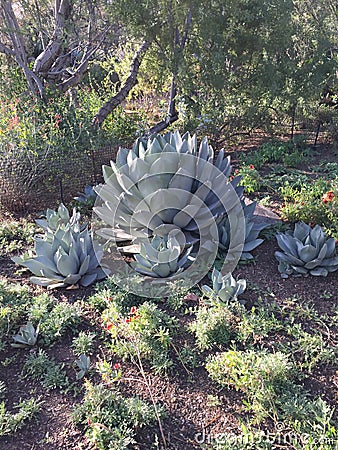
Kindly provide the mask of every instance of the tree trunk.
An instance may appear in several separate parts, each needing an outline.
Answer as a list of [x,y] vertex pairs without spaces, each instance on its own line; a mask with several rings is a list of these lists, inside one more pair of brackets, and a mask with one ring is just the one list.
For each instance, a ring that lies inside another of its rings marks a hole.
[[131,90],[137,83],[137,76],[139,71],[140,65],[144,56],[150,45],[151,45],[149,41],[144,41],[139,49],[136,53],[132,62],[131,67],[130,73],[127,79],[122,87],[119,92],[101,107],[98,112],[95,116],[92,123],[93,127],[100,127],[109,114],[112,113],[115,108],[123,102]]

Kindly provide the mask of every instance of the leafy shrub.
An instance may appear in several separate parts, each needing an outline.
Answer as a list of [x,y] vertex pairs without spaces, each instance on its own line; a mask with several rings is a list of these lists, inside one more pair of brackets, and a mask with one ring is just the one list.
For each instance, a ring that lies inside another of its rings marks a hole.
[[209,357],[206,366],[207,371],[212,379],[223,387],[233,387],[237,390],[241,391],[247,395],[248,399],[246,406],[256,414],[258,422],[269,416],[272,405],[276,403],[280,390],[286,387],[292,375],[292,365],[285,354],[278,352],[272,354],[262,350],[258,351],[243,351],[229,350],[229,351]]
[[13,219],[7,219],[0,222],[0,253],[4,254],[11,253],[21,250],[29,245],[33,243],[33,236],[35,231],[35,227],[32,223],[25,219],[21,219],[17,221]]
[[93,385],[87,379],[85,382],[85,394],[82,403],[77,407],[73,413],[73,419],[76,424],[84,426],[86,434],[99,450],[103,450],[110,449],[127,450],[130,444],[135,443],[134,436],[139,429],[145,426],[153,424],[156,419],[154,407],[149,405],[144,401],[134,396],[125,398],[118,392],[114,386],[107,388],[104,384]]
[[22,372],[24,376],[32,378],[34,380],[41,382],[42,386],[48,389],[66,389],[69,385],[69,381],[65,370],[64,369],[64,364],[57,364],[54,359],[50,358],[44,350],[39,349],[37,353],[31,353],[27,358],[24,364]]
[[243,165],[237,170],[233,173],[242,177],[239,185],[244,186],[246,193],[250,194],[256,192],[261,188],[262,184],[262,178],[258,171],[253,164],[248,165]]
[[300,186],[291,185],[287,182],[280,190],[284,200],[284,205],[281,209],[283,218],[291,222],[304,221],[302,222],[317,224],[323,226],[330,235],[338,239],[338,176],[329,181],[322,178],[315,181],[305,183]]
[[131,358],[138,364],[138,358],[144,359],[149,361],[153,370],[158,373],[165,372],[171,367],[172,363],[169,356],[169,350],[172,339],[171,334],[176,326],[176,321],[167,314],[159,309],[153,304],[146,302],[137,308],[132,307],[128,316],[124,316],[116,305],[113,305],[102,314],[106,323],[106,327],[112,338],[112,343],[109,348],[119,356],[126,358]]
[[189,325],[189,330],[195,334],[197,341],[197,346],[202,350],[210,349],[214,347],[220,348],[230,343],[236,336],[236,316],[231,312],[229,308],[220,305],[217,307],[200,307],[196,314],[196,319]]
[[310,150],[303,137],[299,137],[286,142],[276,141],[266,142],[257,150],[242,157],[242,161],[247,165],[252,165],[258,169],[260,169],[263,165],[271,163],[281,163],[287,166],[296,167],[303,163],[311,155]]
[[48,346],[52,344],[64,334],[66,330],[74,326],[79,322],[81,314],[81,310],[78,304],[70,304],[66,302],[59,302],[53,297],[45,293],[32,299],[32,304],[27,311],[27,317],[34,324],[39,326],[40,338],[41,342]]
[[14,405],[14,409],[18,409],[18,412],[14,413],[7,411],[6,407],[5,402],[0,402],[0,436],[12,434],[23,428],[24,424],[29,421],[37,415],[41,408],[42,402],[38,399],[30,398],[32,399],[24,400],[20,401],[19,403]]

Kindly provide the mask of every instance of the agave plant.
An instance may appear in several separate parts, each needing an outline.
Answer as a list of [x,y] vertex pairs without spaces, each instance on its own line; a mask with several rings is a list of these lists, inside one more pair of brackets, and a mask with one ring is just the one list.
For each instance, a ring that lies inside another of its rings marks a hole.
[[78,195],[74,197],[74,201],[75,200],[81,203],[87,203],[94,204],[95,200],[96,200],[97,194],[94,189],[94,187],[90,185],[86,185],[84,189],[84,192],[78,192]]
[[97,280],[104,278],[106,274],[99,266],[103,253],[101,246],[97,243],[93,241],[87,228],[81,231],[75,229],[70,224],[63,227],[59,227],[52,235],[49,231],[44,237],[35,236],[35,257],[32,253],[17,257],[12,257],[13,261],[29,269],[35,275],[29,279],[33,283],[50,288],[63,287],[73,285],[78,283],[83,286],[87,286]]
[[[253,255],[250,252],[260,245],[264,240],[258,237],[260,232],[269,225],[267,224],[258,224],[253,221],[253,216],[257,202],[253,202],[246,206],[242,200],[242,205],[245,221],[245,240],[240,259],[243,260],[248,260],[253,259]],[[219,238],[219,251],[222,255],[228,252],[230,245],[230,239],[234,239],[238,228],[236,224],[242,219],[240,218],[233,217],[234,222],[231,227],[228,216],[226,216],[218,226]]]
[[102,221],[111,226],[117,231],[128,233],[131,239],[147,236],[167,236],[171,230],[179,229],[185,234],[187,245],[198,242],[202,233],[209,233],[211,225],[222,219],[226,211],[234,207],[238,198],[232,187],[238,183],[239,179],[234,181],[232,186],[227,182],[231,169],[229,157],[225,157],[222,149],[214,159],[214,152],[205,137],[198,148],[196,136],[187,133],[182,136],[178,131],[164,135],[153,135],[147,139],[139,138],[131,150],[120,148],[116,158],[116,163],[111,162],[111,167],[103,166],[103,172],[105,183],[96,189],[102,204],[93,209]]
[[220,300],[225,303],[228,303],[237,300],[238,296],[244,292],[246,288],[246,280],[242,279],[236,281],[230,272],[224,276],[219,271],[214,268],[211,276],[212,282],[212,288],[206,285],[202,285],[202,291],[210,298],[212,302],[216,302]]
[[279,262],[278,269],[282,277],[286,278],[290,275],[300,276],[304,275],[327,276],[329,272],[332,272],[338,269],[338,258],[336,252],[334,238],[328,238],[325,234],[321,227],[317,225],[313,228],[302,222],[297,222],[293,231],[288,231],[285,233],[280,233],[276,236],[278,244],[282,251],[276,251],[275,256]]
[[[68,226],[80,228],[80,213],[74,208],[71,217],[69,211],[66,206],[61,203],[57,210],[47,209],[46,214],[46,219],[37,219],[36,222],[38,225],[46,231],[55,231],[59,228]],[[83,224],[82,229],[86,228]]]
[[175,232],[173,231],[166,237],[155,236],[150,243],[141,243],[141,248],[140,253],[135,255],[136,263],[133,264],[134,269],[138,272],[147,276],[164,278],[179,273],[194,260],[190,255],[192,249],[192,245],[182,251],[182,247],[179,242],[175,237]]

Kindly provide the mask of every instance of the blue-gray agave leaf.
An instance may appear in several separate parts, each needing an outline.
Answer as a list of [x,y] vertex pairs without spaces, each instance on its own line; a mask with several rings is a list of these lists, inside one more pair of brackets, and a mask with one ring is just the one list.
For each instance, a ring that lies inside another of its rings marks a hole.
[[[115,163],[111,162],[111,167],[104,166],[103,171],[105,183],[96,189],[101,204],[93,209],[102,221],[118,230],[118,234],[127,233],[134,238],[141,236],[140,231],[144,231],[143,236],[153,236],[161,232],[164,237],[164,230],[177,229],[182,231],[190,243],[196,242],[204,232],[210,228],[210,220],[216,220],[224,215],[226,209],[231,209],[235,200],[231,198],[228,179],[231,169],[229,158],[225,157],[222,150],[215,159],[213,150],[205,137],[198,148],[197,138],[187,133],[182,135],[178,131],[166,133],[164,136],[158,135],[137,139],[131,150],[119,149]],[[228,200],[229,205],[224,206]]]
[[278,269],[282,277],[286,279],[289,275],[300,276],[306,276],[310,275],[317,276],[327,276],[329,272],[338,271],[338,257],[336,251],[334,238],[328,238],[321,227],[317,225],[313,228],[303,222],[299,222],[295,224],[294,232],[290,231],[276,236],[278,244],[282,251],[276,251],[275,256],[279,263]]
[[65,229],[59,228],[52,234],[50,229],[43,240],[40,236],[35,237],[35,255],[26,255],[19,257],[12,257],[13,261],[29,269],[35,275],[29,279],[33,283],[50,288],[71,286],[78,283],[83,286],[87,286],[93,282],[104,278],[108,272],[102,270],[99,265],[103,254],[101,246],[97,242],[93,241],[87,228],[81,231],[77,231],[69,225]]
[[[253,259],[253,255],[250,252],[259,246],[264,240],[258,237],[261,231],[269,225],[267,224],[258,224],[253,221],[253,217],[256,205],[255,201],[246,206],[243,201],[241,203],[245,220],[245,240],[240,260],[248,260]],[[225,254],[228,252],[230,245],[230,239],[233,239],[238,229],[238,225],[240,218],[236,216],[232,216],[233,227],[231,228],[229,218],[227,214],[218,225],[219,239],[219,250],[220,254]]]
[[[212,282],[212,290],[209,286],[205,285],[202,286],[202,290],[210,299],[212,304],[216,304],[220,301],[226,304],[238,300],[238,296],[239,296],[245,291],[246,287],[246,280],[242,279],[236,281],[230,272],[224,276],[218,271],[214,268],[211,276]],[[241,300],[239,300],[240,303],[245,303]]]
[[175,236],[175,230],[163,237],[159,236],[154,236],[150,243],[146,242],[141,243],[140,253],[135,255],[136,262],[133,265],[134,269],[141,274],[156,278],[164,278],[171,277],[179,273],[194,260],[190,255],[192,249],[192,245],[182,249],[182,246]]

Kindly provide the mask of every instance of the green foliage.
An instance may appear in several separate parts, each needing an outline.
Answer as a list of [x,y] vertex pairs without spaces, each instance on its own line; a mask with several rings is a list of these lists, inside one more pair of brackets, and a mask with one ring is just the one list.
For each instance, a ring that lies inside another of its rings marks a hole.
[[38,352],[32,353],[28,356],[23,366],[23,371],[22,369],[23,376],[28,377],[34,380],[41,382],[42,386],[47,389],[56,389],[65,390],[69,385],[69,381],[63,364],[56,363],[54,359],[50,358],[44,350],[39,349]]
[[82,331],[77,336],[73,338],[72,345],[73,351],[75,355],[80,356],[83,354],[90,355],[94,354],[93,353],[94,339],[98,336],[94,333]]
[[0,253],[4,254],[8,254],[16,252],[23,249],[29,245],[33,243],[33,237],[35,230],[35,226],[29,221],[25,219],[21,219],[18,221],[10,218],[0,222]]
[[320,226],[316,225],[313,229],[308,225],[302,222],[296,223],[294,231],[288,231],[283,234],[276,234],[277,242],[282,251],[274,252],[279,263],[278,269],[282,277],[286,278],[290,275],[301,276],[303,275],[326,276],[331,272],[338,270],[338,257],[336,253],[334,238],[328,238]]
[[337,239],[338,237],[338,175],[336,170],[330,181],[324,178],[309,182],[309,179],[298,185],[287,183],[279,189],[284,199],[284,204],[281,210],[283,218],[291,222],[302,221],[308,223],[318,224],[324,227],[328,233]]
[[250,194],[258,191],[262,185],[262,178],[258,171],[255,168],[253,164],[247,165],[242,165],[239,169],[235,171],[235,175],[241,176],[241,180],[239,184],[245,187],[246,194]]
[[15,404],[13,408],[18,409],[18,412],[14,413],[7,411],[5,403],[3,402],[0,403],[0,436],[3,436],[13,434],[24,427],[26,423],[36,417],[41,408],[43,402],[38,399],[31,398],[27,400],[22,400],[17,404]]
[[90,440],[100,450],[112,449],[117,450],[127,450],[130,444],[135,443],[134,437],[136,433],[140,428],[153,424],[156,419],[154,408],[135,396],[125,398],[113,387],[108,388],[103,384],[93,385],[87,380],[85,383],[85,394],[82,403],[77,407],[73,413],[73,419],[76,424],[85,426],[86,434]]
[[152,368],[156,373],[162,373],[168,371],[172,364],[169,353],[172,337],[172,333],[176,326],[176,321],[167,314],[159,309],[153,304],[146,302],[137,308],[132,307],[127,317],[121,313],[120,309],[113,303],[103,314],[107,329],[111,336],[112,341],[109,347],[112,352],[121,357],[126,358],[130,358],[137,364],[139,363],[138,358],[149,361]]
[[0,336],[2,341],[12,331],[14,327],[19,325],[20,321],[25,318],[25,312],[28,302],[30,302],[30,291],[28,287],[29,286],[10,283],[0,280]]
[[260,169],[264,164],[279,163],[291,167],[297,167],[309,158],[310,154],[310,149],[308,148],[304,138],[299,138],[293,141],[282,142],[278,141],[273,141],[265,143],[257,150],[248,154],[243,156],[242,160],[245,165],[245,169],[244,174],[249,177],[249,184],[250,182],[250,172],[253,172],[252,178],[258,178],[257,171],[256,169]]
[[281,389],[287,389],[287,382],[292,376],[292,365],[285,354],[278,352],[272,354],[265,351],[240,351],[230,350],[211,357],[207,360],[206,368],[211,378],[223,387],[233,387],[237,390],[241,391],[247,395],[250,403],[246,402],[246,406],[254,412],[259,422],[271,414],[270,410],[275,403]]
[[203,351],[204,350],[214,348],[221,348],[229,344],[236,336],[236,315],[228,308],[218,305],[220,306],[211,308],[205,306],[198,309],[196,314],[196,318],[189,326],[189,330],[195,334],[196,338],[196,343],[199,349]]
[[63,301],[59,302],[53,297],[46,294],[42,294],[39,296],[33,298],[32,305],[27,308],[27,316],[30,321],[39,326],[40,340],[43,343],[48,346],[52,345],[57,340],[68,330],[75,326],[80,322],[81,310],[78,304],[70,304]]

